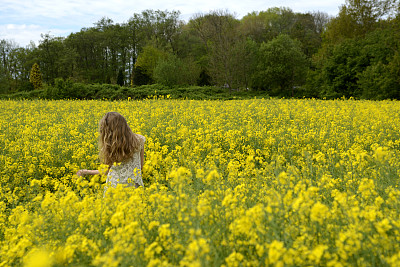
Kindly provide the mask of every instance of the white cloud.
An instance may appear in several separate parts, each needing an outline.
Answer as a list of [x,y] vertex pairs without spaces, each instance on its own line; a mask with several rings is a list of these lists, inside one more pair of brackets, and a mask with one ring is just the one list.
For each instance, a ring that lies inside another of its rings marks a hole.
[[51,29],[36,25],[32,24],[28,25],[24,24],[19,25],[15,24],[8,24],[4,25],[0,25],[0,34],[1,38],[0,39],[4,39],[16,42],[19,45],[23,47],[27,45],[32,41],[37,45],[39,44],[39,40],[41,40],[41,34],[49,33],[54,36],[65,36],[72,32],[69,30]]
[[292,9],[301,12],[316,11],[320,11],[328,13],[330,15],[334,16],[338,14],[339,12],[339,7],[346,3],[344,2],[346,1],[331,0],[327,1],[315,0],[304,1],[307,3],[303,5],[301,1],[293,1],[292,6],[291,4]]

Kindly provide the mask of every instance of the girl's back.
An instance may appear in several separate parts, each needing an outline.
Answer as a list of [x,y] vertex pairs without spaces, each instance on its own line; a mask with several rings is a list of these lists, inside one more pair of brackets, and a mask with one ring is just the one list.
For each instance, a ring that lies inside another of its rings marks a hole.
[[132,157],[122,163],[111,166],[107,175],[107,180],[105,190],[105,192],[108,188],[108,186],[116,187],[118,184],[122,184],[127,187],[132,186],[138,187],[139,186],[144,186],[143,184],[141,171],[142,165],[142,160],[141,153],[144,149],[145,137],[139,134],[135,134],[136,138],[138,138],[140,145],[140,149],[133,153]]

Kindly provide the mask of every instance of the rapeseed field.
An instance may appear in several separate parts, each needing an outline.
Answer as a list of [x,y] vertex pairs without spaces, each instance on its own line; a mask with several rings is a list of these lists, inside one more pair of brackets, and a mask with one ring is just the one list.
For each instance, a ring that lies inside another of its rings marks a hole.
[[[400,104],[396,101],[312,100],[260,99],[233,101],[203,101],[151,99],[140,101],[0,101],[0,266],[400,266]],[[79,177],[74,174],[80,169],[105,169],[99,164],[97,141],[99,120],[107,111],[116,111],[124,115],[133,131],[146,136],[143,176],[145,187],[136,189],[118,188],[103,196],[104,176]]]

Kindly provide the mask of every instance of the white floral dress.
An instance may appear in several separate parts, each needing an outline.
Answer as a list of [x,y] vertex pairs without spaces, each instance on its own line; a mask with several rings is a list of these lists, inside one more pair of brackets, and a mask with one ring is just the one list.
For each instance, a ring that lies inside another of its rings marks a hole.
[[118,184],[122,184],[127,187],[133,186],[136,184],[143,187],[144,185],[142,180],[141,167],[141,160],[140,153],[144,146],[146,138],[142,135],[136,134],[136,137],[138,137],[140,142],[140,149],[133,154],[132,158],[127,161],[120,164],[111,166],[107,175],[106,184],[104,191],[104,194],[110,186],[115,188]]

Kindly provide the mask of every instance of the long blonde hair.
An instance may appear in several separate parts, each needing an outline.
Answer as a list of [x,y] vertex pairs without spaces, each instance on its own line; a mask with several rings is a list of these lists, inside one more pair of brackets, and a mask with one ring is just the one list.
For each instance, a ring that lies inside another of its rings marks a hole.
[[127,123],[126,119],[120,114],[116,112],[107,112],[104,116],[99,123],[99,157],[101,162],[105,164],[110,166],[116,163],[121,163],[132,157],[134,153],[140,149],[140,145],[138,137],[132,131]]

